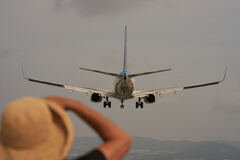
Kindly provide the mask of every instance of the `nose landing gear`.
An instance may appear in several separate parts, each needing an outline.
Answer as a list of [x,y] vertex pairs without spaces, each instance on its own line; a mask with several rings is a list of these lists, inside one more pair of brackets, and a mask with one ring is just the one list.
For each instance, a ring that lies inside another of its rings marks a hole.
[[143,102],[141,102],[141,98],[138,98],[138,101],[136,103],[136,108],[140,108],[138,107],[143,108]]
[[123,109],[124,109],[123,100],[121,100],[121,104],[120,108]]

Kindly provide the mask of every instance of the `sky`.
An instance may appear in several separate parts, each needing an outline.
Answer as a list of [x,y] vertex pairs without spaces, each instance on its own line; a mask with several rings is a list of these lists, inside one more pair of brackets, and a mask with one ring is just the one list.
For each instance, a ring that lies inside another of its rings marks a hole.
[[[0,0],[0,114],[9,101],[25,96],[44,97],[50,95],[57,95],[72,98],[80,101],[103,114],[110,119],[114,121],[133,136],[149,137],[164,140],[224,140],[233,141],[240,140],[240,83],[240,72],[239,68],[240,52],[240,23],[239,19],[240,11],[240,0],[203,0],[199,1],[187,0],[58,0]],[[24,67],[25,74],[29,77],[80,87],[88,87],[108,90],[112,90],[114,78],[94,73],[79,70],[79,67],[84,67],[117,73],[122,72],[124,29],[124,25],[128,25],[128,71],[132,73],[169,68],[173,71],[135,78],[136,90],[159,89],[219,80],[222,78],[226,66],[228,66],[228,72],[226,80],[220,85],[188,90],[174,94],[167,94],[156,97],[157,101],[153,104],[146,104],[144,109],[135,109],[135,98],[125,102],[125,109],[120,109],[120,104],[118,100],[111,99],[113,105],[111,109],[103,109],[102,103],[90,103],[90,96],[80,93],[72,92],[59,88],[33,83],[24,79],[21,72],[21,63]],[[73,113],[68,113],[74,123],[76,136],[97,136],[94,132]]]

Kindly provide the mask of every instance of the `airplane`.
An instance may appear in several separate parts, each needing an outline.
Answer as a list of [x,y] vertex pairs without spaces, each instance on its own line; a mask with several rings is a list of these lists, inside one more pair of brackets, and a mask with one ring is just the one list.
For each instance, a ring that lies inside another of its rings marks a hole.
[[125,26],[124,50],[123,70],[120,74],[107,72],[96,70],[84,68],[79,68],[82,70],[94,72],[115,77],[117,78],[117,80],[114,85],[114,90],[113,92],[106,90],[101,90],[89,88],[74,87],[74,86],[67,85],[34,79],[26,77],[23,70],[23,65],[22,67],[22,71],[24,78],[30,81],[47,85],[59,87],[67,89],[71,91],[83,92],[84,93],[91,94],[91,101],[96,103],[100,103],[104,99],[103,103],[103,107],[106,108],[107,106],[111,109],[111,102],[108,98],[113,98],[117,99],[121,101],[121,108],[124,108],[124,101],[130,99],[135,98],[137,99],[136,104],[136,108],[143,108],[143,104],[142,99],[146,103],[154,103],[156,99],[154,96],[172,92],[176,93],[183,90],[214,85],[216,85],[224,81],[226,76],[227,71],[227,67],[226,69],[223,77],[221,80],[212,82],[193,85],[190,85],[172,88],[160,89],[150,90],[138,91],[134,90],[134,81],[131,79],[134,77],[152,74],[155,73],[170,71],[172,69],[167,69],[141,73],[131,74],[127,71],[127,26]]

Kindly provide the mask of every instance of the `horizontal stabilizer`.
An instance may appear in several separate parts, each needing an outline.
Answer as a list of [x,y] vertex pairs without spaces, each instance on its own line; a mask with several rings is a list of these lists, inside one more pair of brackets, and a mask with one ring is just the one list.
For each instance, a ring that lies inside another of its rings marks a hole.
[[96,70],[89,69],[85,68],[79,68],[86,71],[96,72],[97,73],[113,76],[116,77],[121,77],[121,75],[114,73],[107,72]]
[[156,71],[146,72],[141,73],[133,74],[128,75],[128,77],[132,78],[133,77],[141,76],[151,74],[162,72],[169,71],[172,69],[166,69],[164,70],[160,70]]

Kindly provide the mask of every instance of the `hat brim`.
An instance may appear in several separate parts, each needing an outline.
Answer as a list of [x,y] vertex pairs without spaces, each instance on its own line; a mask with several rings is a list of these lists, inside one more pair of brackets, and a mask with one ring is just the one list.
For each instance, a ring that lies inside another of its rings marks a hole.
[[47,140],[37,146],[31,148],[25,149],[21,149],[11,148],[6,145],[3,144],[0,138],[0,159],[3,160],[62,160],[66,157],[68,153],[71,148],[74,136],[73,126],[70,119],[64,110],[57,104],[53,102],[47,100],[43,100],[47,102],[46,103],[52,115],[52,122],[53,120],[52,130],[49,135]]

